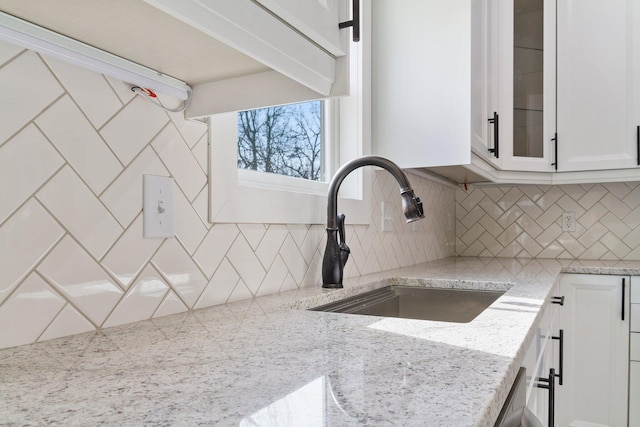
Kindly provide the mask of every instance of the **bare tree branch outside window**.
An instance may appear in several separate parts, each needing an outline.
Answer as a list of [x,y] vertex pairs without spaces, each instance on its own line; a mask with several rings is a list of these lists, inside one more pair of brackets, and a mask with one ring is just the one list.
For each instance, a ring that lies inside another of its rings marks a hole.
[[279,106],[239,112],[237,121],[238,139],[238,168],[247,169],[301,178],[318,181],[323,179],[323,126],[321,100],[303,103]]

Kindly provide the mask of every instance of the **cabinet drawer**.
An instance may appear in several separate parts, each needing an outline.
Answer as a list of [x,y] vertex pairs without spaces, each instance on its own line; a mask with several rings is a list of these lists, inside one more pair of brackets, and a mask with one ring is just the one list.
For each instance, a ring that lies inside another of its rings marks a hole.
[[638,333],[633,333],[633,331],[630,335],[630,360],[640,362],[640,332]]
[[640,276],[637,277],[635,276],[631,278],[630,292],[631,296],[630,297],[631,303],[636,303],[640,304]]
[[640,426],[640,405],[636,403],[640,401],[640,362],[630,362],[629,403],[630,401],[629,410],[629,426]]
[[630,325],[630,330],[634,332],[640,332],[640,304],[631,304]]

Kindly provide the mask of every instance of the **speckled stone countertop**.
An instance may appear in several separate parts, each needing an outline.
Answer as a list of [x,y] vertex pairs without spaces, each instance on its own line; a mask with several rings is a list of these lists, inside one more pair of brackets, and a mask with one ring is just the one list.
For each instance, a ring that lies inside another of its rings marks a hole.
[[[290,426],[493,426],[534,333],[541,307],[548,301],[559,272],[640,275],[640,262],[563,261],[534,259],[452,258],[345,281],[345,289],[336,291],[309,288],[65,338],[0,351],[0,425],[145,425]],[[307,308],[368,289],[400,282],[423,286],[507,289],[506,293],[473,321],[463,324],[306,311]]]

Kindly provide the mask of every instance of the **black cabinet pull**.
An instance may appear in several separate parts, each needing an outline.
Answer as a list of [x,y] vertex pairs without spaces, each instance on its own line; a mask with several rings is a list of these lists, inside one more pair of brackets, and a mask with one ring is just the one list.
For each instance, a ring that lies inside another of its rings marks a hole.
[[640,166],[640,126],[637,126],[637,132],[636,137],[637,141],[637,165]]
[[551,139],[551,141],[554,141],[554,158],[555,162],[550,164],[555,168],[556,172],[558,169],[558,142],[557,133],[558,132],[554,133],[554,138]]
[[553,296],[551,299],[551,303],[553,304],[557,304],[563,306],[564,304],[565,296]]
[[559,385],[563,385],[563,361],[564,355],[563,357],[564,349],[564,333],[563,329],[559,329],[559,336],[552,336],[551,338],[559,341],[559,366],[558,373],[554,375],[559,379]]
[[626,279],[624,278],[622,278],[622,297],[621,316],[621,320],[624,321],[625,319],[625,295]]
[[346,21],[339,23],[339,28],[342,29],[352,27],[352,38],[353,42],[360,42],[360,0],[352,0],[352,20]]
[[549,391],[548,400],[548,427],[554,427],[555,411],[555,378],[556,376],[555,371],[552,367],[549,371],[549,378],[537,378],[538,383],[536,383],[536,387],[546,389]]
[[499,158],[499,116],[497,112],[494,112],[493,117],[488,119],[488,122],[494,124],[494,147],[488,149],[489,152],[494,154],[495,158]]

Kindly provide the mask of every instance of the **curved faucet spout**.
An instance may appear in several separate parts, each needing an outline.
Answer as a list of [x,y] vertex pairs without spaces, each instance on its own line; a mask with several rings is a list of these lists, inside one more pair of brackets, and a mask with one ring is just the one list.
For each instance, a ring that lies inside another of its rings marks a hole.
[[[383,168],[393,175],[399,185],[403,206],[403,212],[408,223],[425,217],[422,204],[419,198],[415,196],[407,177],[400,167],[388,159],[376,156],[364,156],[348,162],[339,169],[331,180],[328,193],[327,216],[327,244],[323,261],[323,288],[342,288],[343,270],[349,254],[349,250],[344,241],[344,215],[338,216],[337,208],[338,190],[344,179],[354,170],[363,166],[377,166]],[[339,245],[337,238],[339,232],[341,241]]]

